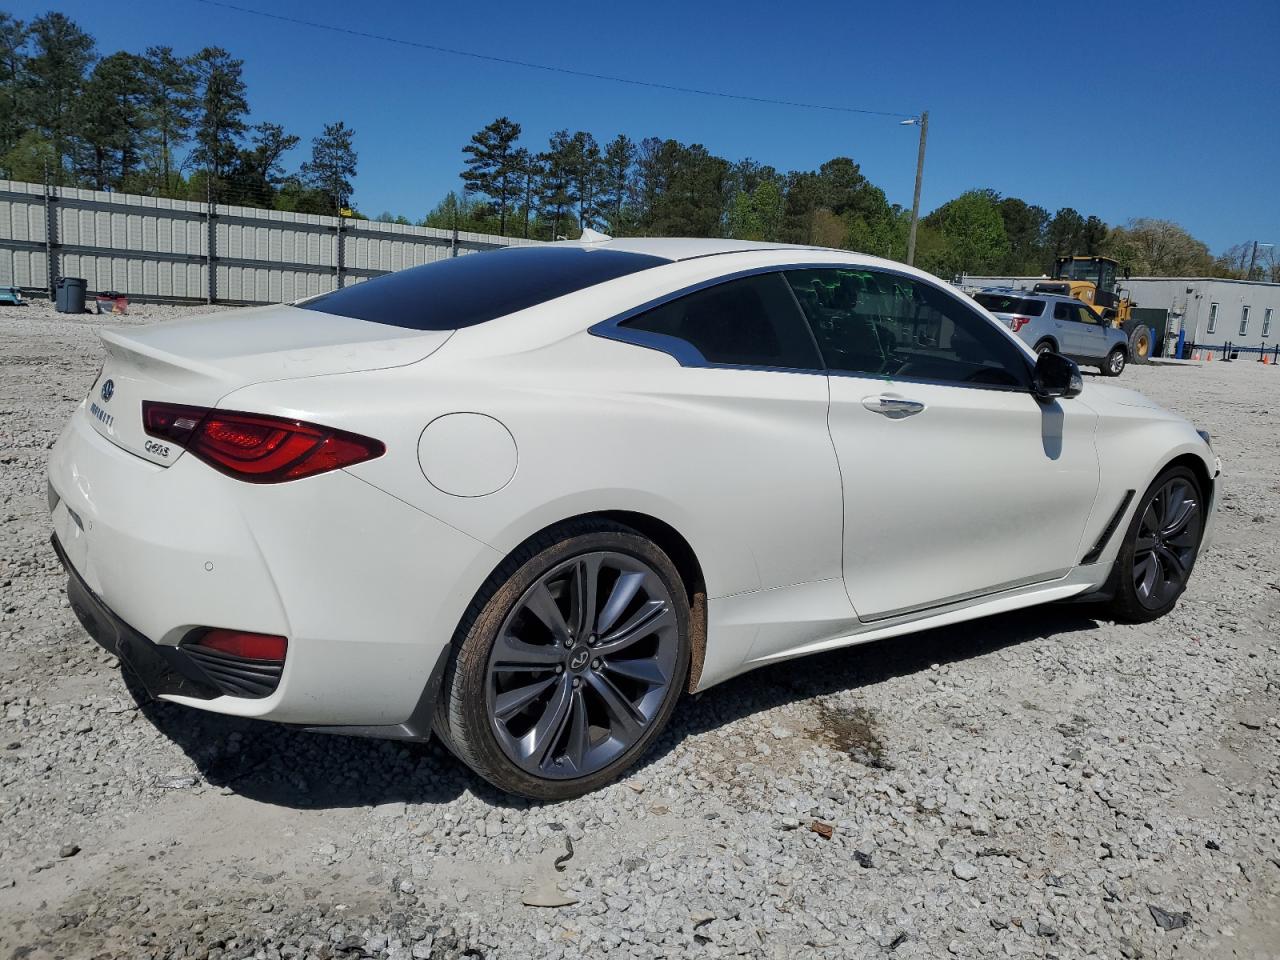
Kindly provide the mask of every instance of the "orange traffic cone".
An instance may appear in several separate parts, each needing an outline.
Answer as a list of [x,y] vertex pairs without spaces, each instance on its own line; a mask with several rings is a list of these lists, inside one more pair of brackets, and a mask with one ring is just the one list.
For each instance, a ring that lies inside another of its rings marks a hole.
[[1212,352],[1210,352],[1206,354],[1206,361],[1211,361],[1213,360],[1213,356]]
[[1262,354],[1261,361],[1265,366],[1270,362],[1266,354]]

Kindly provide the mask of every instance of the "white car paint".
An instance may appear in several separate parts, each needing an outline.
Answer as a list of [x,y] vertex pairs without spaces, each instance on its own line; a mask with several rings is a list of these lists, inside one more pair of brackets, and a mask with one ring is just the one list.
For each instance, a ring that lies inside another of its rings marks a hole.
[[[860,266],[894,271],[934,284],[974,310],[973,303],[918,270],[849,252],[711,240],[617,240],[588,246],[667,256],[672,261],[457,331],[422,332],[281,306],[106,333],[107,366],[51,452],[49,478],[58,498],[52,524],[72,566],[108,607],[153,643],[174,645],[195,626],[216,626],[288,636],[290,652],[278,688],[264,699],[167,697],[208,710],[309,725],[386,726],[406,721],[472,598],[501,560],[529,536],[568,518],[601,511],[645,515],[679,532],[697,557],[709,597],[705,663],[694,685],[701,690],[762,663],[1088,593],[1103,584],[1121,543],[1115,537],[1092,565],[1079,564],[1130,488],[1141,492],[1170,460],[1189,454],[1216,478],[1216,458],[1189,424],[1125,391],[1090,382],[1081,396],[1041,405],[1029,394],[865,377],[682,365],[667,353],[594,335],[589,328],[650,301],[739,273],[801,265]],[[224,476],[193,456],[148,451],[137,408],[142,400],[163,400],[295,418],[379,439],[387,454],[350,467],[288,483],[257,485]],[[899,421],[867,409],[881,395],[918,401],[925,412]],[[1029,348],[982,313],[1033,363]],[[116,392],[108,404],[95,400],[109,378]],[[110,424],[93,413],[110,405]]]

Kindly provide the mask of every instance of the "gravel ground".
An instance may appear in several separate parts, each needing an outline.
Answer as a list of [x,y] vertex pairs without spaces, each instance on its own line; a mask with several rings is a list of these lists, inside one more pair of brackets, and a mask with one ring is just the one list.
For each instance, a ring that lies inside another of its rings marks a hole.
[[[1070,605],[1023,612],[768,668],[685,701],[652,756],[623,782],[576,801],[548,807],[512,801],[487,788],[442,749],[312,735],[151,702],[84,633],[64,600],[63,577],[47,543],[44,473],[47,450],[98,369],[97,318],[64,318],[36,305],[0,309],[0,530],[0,957],[582,957],[586,956],[827,957],[1274,957],[1280,954],[1280,555],[1280,370],[1254,363],[1130,368],[1121,379],[1210,429],[1229,476],[1217,545],[1201,561],[1187,596],[1169,618],[1138,628],[1099,621]],[[189,310],[137,306],[127,322],[146,322]]]

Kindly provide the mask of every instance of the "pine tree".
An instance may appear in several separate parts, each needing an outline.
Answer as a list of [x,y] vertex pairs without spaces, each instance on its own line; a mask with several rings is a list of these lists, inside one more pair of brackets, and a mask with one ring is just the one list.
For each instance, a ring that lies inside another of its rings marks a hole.
[[497,119],[472,136],[470,141],[462,150],[467,157],[461,177],[469,189],[486,197],[493,203],[498,213],[501,233],[505,236],[507,215],[520,191],[521,175],[516,161],[518,149],[515,144],[521,133],[521,126],[504,116]]
[[27,57],[28,29],[27,24],[0,10],[0,158],[14,148],[29,124],[28,107],[26,94],[27,80]]
[[301,171],[303,181],[309,186],[322,192],[335,213],[348,206],[353,187],[351,181],[356,175],[357,155],[353,145],[355,132],[341,121],[334,123],[326,124],[321,135],[312,140],[312,159],[303,164]]
[[550,239],[554,240],[561,236],[561,227],[569,218],[578,201],[575,191],[575,166],[576,148],[567,130],[561,130],[552,134],[549,140],[548,150],[539,157],[539,204],[542,212],[550,217]]
[[201,50],[192,58],[197,94],[196,117],[194,135],[195,147],[191,155],[192,162],[205,168],[215,187],[219,187],[238,156],[240,139],[247,130],[245,118],[248,112],[245,83],[242,78],[243,61],[235,58],[222,48],[210,47]]
[[578,207],[579,231],[593,227],[599,214],[598,195],[601,176],[601,157],[598,143],[590,132],[578,131],[571,137],[567,154],[573,194]]
[[145,92],[141,57],[118,51],[99,61],[85,84],[82,95],[76,99],[74,114],[74,131],[75,167],[80,176],[97,189],[124,189],[131,175],[140,164],[145,146],[146,119],[144,98]]
[[540,167],[538,161],[526,148],[521,147],[514,151],[512,157],[512,164],[515,169],[523,213],[523,238],[528,239],[530,235],[531,218],[535,215]]
[[146,103],[154,168],[158,174],[161,196],[173,193],[174,151],[188,140],[196,117],[196,74],[189,59],[176,56],[170,46],[154,46],[146,49],[143,67]]
[[271,206],[278,188],[286,180],[281,161],[283,154],[297,146],[300,141],[298,136],[287,134],[282,125],[265,122],[252,127],[251,147],[240,152],[231,175],[232,190],[252,205]]
[[602,163],[601,186],[599,205],[607,218],[610,234],[619,235],[623,232],[624,208],[629,204],[632,191],[632,170],[636,157],[636,145],[624,134],[619,134],[606,147]]
[[51,12],[35,20],[31,26],[33,53],[27,62],[28,92],[32,121],[39,132],[51,143],[54,168],[51,174],[59,184],[67,178],[65,162],[74,125],[75,102],[83,90],[86,74],[95,57],[93,39],[64,14]]

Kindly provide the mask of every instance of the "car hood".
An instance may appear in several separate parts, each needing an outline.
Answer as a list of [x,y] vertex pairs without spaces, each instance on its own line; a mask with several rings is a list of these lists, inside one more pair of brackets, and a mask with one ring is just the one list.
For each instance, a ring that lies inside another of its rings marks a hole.
[[1137,410],[1147,411],[1146,415],[1153,419],[1184,420],[1180,416],[1167,410],[1137,391],[1121,387],[1094,382],[1089,383],[1081,396],[1089,407],[1101,414],[1105,414],[1109,412],[1133,416]]

